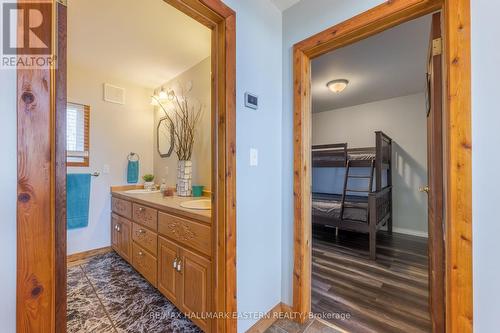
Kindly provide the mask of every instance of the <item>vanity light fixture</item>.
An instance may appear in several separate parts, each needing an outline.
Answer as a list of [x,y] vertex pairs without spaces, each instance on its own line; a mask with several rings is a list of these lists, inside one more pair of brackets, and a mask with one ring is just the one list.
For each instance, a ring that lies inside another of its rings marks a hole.
[[159,99],[162,100],[166,100],[168,98],[168,94],[167,93],[162,86],[160,93],[159,94]]
[[347,86],[349,83],[349,81],[345,79],[336,79],[338,80],[333,80],[327,83],[327,88],[328,86],[329,90],[335,93],[340,93],[345,90]]

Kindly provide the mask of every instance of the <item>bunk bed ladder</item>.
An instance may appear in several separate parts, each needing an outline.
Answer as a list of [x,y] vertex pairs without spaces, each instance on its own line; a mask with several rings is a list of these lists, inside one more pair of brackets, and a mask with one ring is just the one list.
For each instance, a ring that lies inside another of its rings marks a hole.
[[[349,192],[364,193],[368,194],[372,192],[373,188],[374,175],[375,167],[375,160],[372,160],[370,164],[370,175],[350,175],[351,168],[351,164],[349,159],[346,164],[346,169],[344,183],[343,192],[341,202],[341,210],[340,214],[341,220],[344,220],[344,213],[346,208],[357,209],[366,209],[363,207],[346,204],[347,196]],[[348,188],[349,179],[364,179],[368,180],[368,190],[352,189]],[[368,217],[369,209],[368,204],[366,204],[367,217]]]

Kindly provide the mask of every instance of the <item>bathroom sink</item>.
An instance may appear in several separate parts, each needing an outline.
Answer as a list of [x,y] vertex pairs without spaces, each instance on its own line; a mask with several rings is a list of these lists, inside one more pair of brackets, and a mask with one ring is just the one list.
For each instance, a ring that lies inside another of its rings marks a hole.
[[211,200],[203,199],[205,200],[193,200],[184,202],[180,204],[181,207],[190,209],[201,210],[210,210],[211,208]]
[[147,194],[160,193],[160,191],[158,190],[153,190],[155,191],[143,189],[135,189],[133,190],[129,190],[125,191],[125,193],[132,194]]

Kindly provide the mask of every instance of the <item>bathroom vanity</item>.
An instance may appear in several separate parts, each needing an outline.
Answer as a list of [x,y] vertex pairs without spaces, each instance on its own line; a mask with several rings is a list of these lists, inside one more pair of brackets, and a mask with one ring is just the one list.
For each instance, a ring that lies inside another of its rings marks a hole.
[[112,247],[121,257],[129,263],[146,279],[154,286],[182,312],[189,315],[190,319],[205,332],[211,332],[212,321],[206,318],[206,314],[211,312],[213,292],[212,274],[213,273],[211,210],[198,210],[183,208],[181,204],[194,198],[169,197],[165,198],[159,193],[144,194],[126,193],[127,187],[111,187],[111,203],[112,207],[111,228]]

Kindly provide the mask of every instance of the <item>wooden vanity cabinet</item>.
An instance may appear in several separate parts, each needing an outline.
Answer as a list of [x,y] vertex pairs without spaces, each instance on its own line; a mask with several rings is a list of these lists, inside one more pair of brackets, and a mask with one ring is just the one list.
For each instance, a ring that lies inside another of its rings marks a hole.
[[112,211],[111,236],[113,249],[128,262],[146,279],[154,286],[182,312],[189,315],[189,318],[205,332],[210,333],[212,329],[213,320],[205,318],[211,311],[213,292],[212,285],[211,234],[212,230],[209,223],[190,218],[178,216],[167,211],[163,211],[157,206],[153,208],[133,200],[112,196]]
[[190,314],[190,318],[205,332],[210,332],[210,320],[204,319],[210,308],[212,291],[211,274],[211,261],[206,258],[191,251],[160,236],[159,239],[158,262],[158,289],[178,307],[182,312]]
[[112,248],[123,257],[126,261],[131,262],[132,241],[131,236],[132,223],[128,220],[115,214],[112,214],[112,221],[111,225],[112,229],[111,232]]

